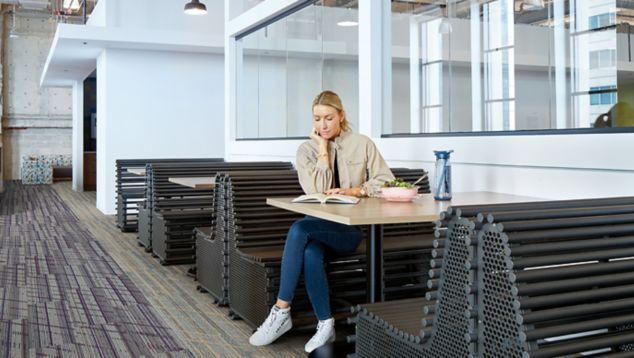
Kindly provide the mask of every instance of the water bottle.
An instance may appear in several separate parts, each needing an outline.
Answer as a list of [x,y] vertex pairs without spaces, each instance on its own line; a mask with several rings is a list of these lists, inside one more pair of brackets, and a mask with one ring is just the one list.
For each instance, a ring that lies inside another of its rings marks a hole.
[[450,154],[454,151],[450,150],[447,151],[434,151],[436,158],[434,188],[434,198],[437,200],[450,200],[452,196],[451,191],[451,173]]

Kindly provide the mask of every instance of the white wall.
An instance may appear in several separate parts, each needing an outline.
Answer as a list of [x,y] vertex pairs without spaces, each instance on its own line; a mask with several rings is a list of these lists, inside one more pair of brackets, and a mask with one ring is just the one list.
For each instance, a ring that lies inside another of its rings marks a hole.
[[[433,172],[434,157],[432,151],[440,149],[455,149],[452,156],[454,191],[478,191],[483,190],[554,199],[634,195],[634,161],[630,158],[634,148],[634,134],[585,134],[578,135],[455,137],[385,138],[374,138],[375,142],[390,166],[400,167],[424,168]],[[285,160],[294,161],[296,148],[303,142],[295,140],[241,141],[228,143],[227,160]]]
[[95,7],[90,15],[89,19],[87,20],[86,24],[90,26],[106,26],[106,5],[111,2],[108,0],[101,0],[97,2]]
[[224,145],[223,134],[223,60],[222,55],[106,49],[98,59],[97,71],[97,207],[106,214],[113,214],[115,210],[115,159],[138,158],[185,158],[223,157]]

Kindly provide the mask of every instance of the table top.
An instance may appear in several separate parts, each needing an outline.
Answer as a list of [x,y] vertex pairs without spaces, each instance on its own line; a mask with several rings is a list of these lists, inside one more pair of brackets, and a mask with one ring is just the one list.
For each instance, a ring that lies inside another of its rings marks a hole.
[[145,176],[146,174],[146,169],[141,167],[137,168],[129,168],[126,170],[130,173],[141,176]]
[[451,201],[438,201],[434,199],[432,194],[424,194],[410,202],[391,202],[377,198],[364,198],[357,204],[326,204],[304,203],[291,203],[292,198],[267,198],[267,204],[283,209],[348,225],[386,224],[416,222],[426,222],[438,220],[439,214],[450,206],[508,203],[538,201],[545,199],[492,192],[465,192],[461,193],[454,193]]
[[168,178],[168,181],[174,183],[186,186],[191,188],[198,189],[213,189],[215,186],[215,177],[213,176],[211,177],[172,177]]

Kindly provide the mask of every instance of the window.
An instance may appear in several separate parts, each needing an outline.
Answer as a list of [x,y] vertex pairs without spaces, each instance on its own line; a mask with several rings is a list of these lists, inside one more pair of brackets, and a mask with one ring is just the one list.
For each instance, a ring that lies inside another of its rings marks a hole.
[[312,126],[312,100],[320,91],[328,89],[337,92],[342,99],[351,127],[357,128],[358,118],[358,27],[347,27],[336,25],[344,19],[357,19],[357,10],[323,5],[321,1],[317,1],[291,14],[237,40],[237,57],[241,63],[237,70],[237,88],[236,139],[274,138],[290,138],[307,137]]
[[[384,118],[383,135],[449,132],[477,132],[592,128],[597,116],[607,112],[615,105],[632,97],[628,95],[619,96],[619,92],[634,93],[631,71],[626,28],[615,25],[629,21],[615,0],[596,0],[544,1],[544,7],[527,10],[519,1],[507,0],[469,1],[457,0],[435,5],[429,2],[399,6],[392,2],[392,114],[392,118]],[[404,68],[402,55],[408,53],[409,77],[396,73]],[[409,39],[409,49],[402,49],[404,33]],[[406,103],[411,110],[398,112],[398,108]],[[409,94],[409,101],[398,97]]]
[[603,86],[601,87],[591,87],[589,92],[591,105],[611,105],[616,104],[617,100],[616,86]]
[[589,69],[595,69],[611,67],[616,67],[616,49],[603,49],[601,50],[590,51],[589,56],[590,54],[590,64]]
[[589,16],[588,21],[589,25],[589,29],[596,29],[603,28],[614,25],[616,22],[616,15],[613,11],[609,13],[605,13],[596,15]]

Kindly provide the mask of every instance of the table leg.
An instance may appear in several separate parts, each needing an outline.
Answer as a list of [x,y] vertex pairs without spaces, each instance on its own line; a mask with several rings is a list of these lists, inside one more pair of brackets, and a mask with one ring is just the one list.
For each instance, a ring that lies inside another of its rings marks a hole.
[[369,239],[367,242],[367,249],[366,249],[368,264],[367,277],[368,275],[368,286],[367,290],[368,294],[368,302],[373,303],[377,301],[384,301],[383,290],[383,225],[379,224],[372,224],[370,227]]

